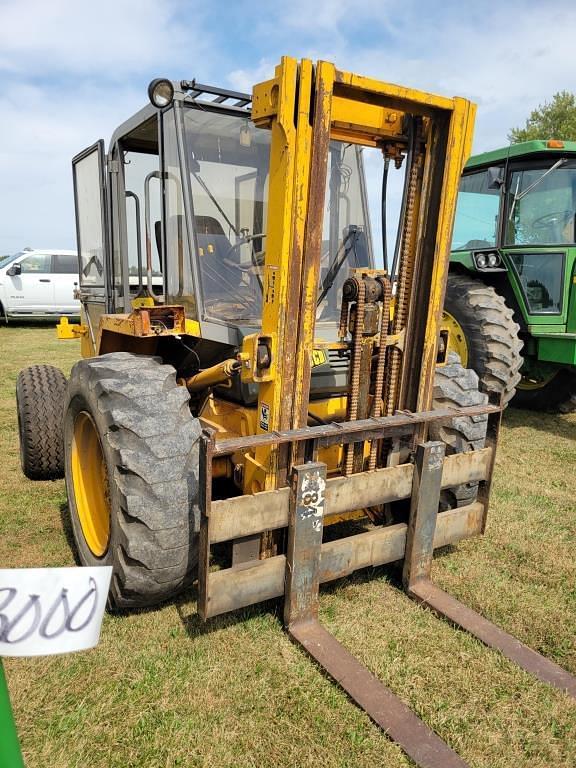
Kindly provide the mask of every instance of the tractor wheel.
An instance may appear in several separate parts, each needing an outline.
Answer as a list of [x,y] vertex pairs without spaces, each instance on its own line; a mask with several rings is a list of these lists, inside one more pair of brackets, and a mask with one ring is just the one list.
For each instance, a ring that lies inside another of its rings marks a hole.
[[[486,404],[488,399],[487,395],[479,390],[479,379],[475,371],[463,367],[456,353],[450,352],[445,366],[436,367],[433,402],[433,408],[460,407]],[[440,440],[445,443],[447,455],[482,449],[484,446],[487,428],[487,414],[477,416],[461,416],[442,422],[432,422],[429,429],[430,440]],[[464,484],[443,490],[441,494],[441,510],[463,506],[474,502],[477,496],[478,482]]]
[[78,362],[72,370],[65,407],[64,426],[65,472],[71,522],[79,560],[82,565],[112,565],[113,571],[109,600],[111,609],[154,605],[172,596],[194,579],[198,556],[199,511],[197,506],[199,421],[190,414],[188,391],[176,384],[175,369],[155,358],[122,353],[112,353]]
[[59,369],[49,365],[34,365],[21,370],[17,378],[16,393],[21,465],[23,473],[31,480],[50,480],[64,477],[64,462],[62,422],[63,406],[67,385],[65,376]]
[[514,395],[516,386],[521,377],[519,372],[523,362],[521,351],[523,344],[518,335],[519,327],[513,318],[513,313],[504,300],[493,288],[476,279],[461,274],[451,274],[448,279],[444,319],[451,329],[449,349],[457,352],[464,367],[474,369],[479,377],[481,389],[485,392],[501,393],[506,406]]
[[515,407],[539,411],[545,411],[558,412],[564,406],[564,410],[574,410],[571,401],[576,395],[576,375],[572,370],[558,368],[553,374],[541,380],[523,378],[517,390],[513,405]]

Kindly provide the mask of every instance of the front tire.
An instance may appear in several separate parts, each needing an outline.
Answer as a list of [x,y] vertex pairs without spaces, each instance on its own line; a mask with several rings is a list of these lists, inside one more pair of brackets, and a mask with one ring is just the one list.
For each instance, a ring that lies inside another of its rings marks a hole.
[[124,353],[113,353],[77,362],[71,373],[64,419],[65,472],[72,529],[81,565],[111,565],[113,569],[109,600],[112,609],[154,605],[176,594],[194,578],[197,566],[199,521],[198,498],[198,455],[199,423],[190,413],[188,391],[176,384],[175,369],[157,359]]

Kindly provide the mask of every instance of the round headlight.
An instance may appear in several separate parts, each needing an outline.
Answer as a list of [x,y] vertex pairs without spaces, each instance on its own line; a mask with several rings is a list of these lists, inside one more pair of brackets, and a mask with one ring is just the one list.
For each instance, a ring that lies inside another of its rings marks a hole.
[[488,255],[488,266],[492,268],[497,267],[499,263],[499,258],[497,254],[493,253],[492,253]]
[[486,255],[482,253],[476,255],[476,263],[477,267],[482,269],[486,267],[488,264],[488,259]]
[[151,102],[156,108],[163,108],[170,105],[174,96],[174,88],[170,80],[161,78],[152,81],[148,87],[148,95]]

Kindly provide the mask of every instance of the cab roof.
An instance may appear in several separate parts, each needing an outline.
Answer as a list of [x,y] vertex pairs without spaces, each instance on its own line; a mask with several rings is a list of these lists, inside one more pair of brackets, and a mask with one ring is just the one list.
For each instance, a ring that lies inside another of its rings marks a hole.
[[553,156],[554,155],[576,154],[576,141],[563,141],[563,147],[549,147],[547,140],[533,140],[531,141],[518,143],[488,152],[472,156],[466,164],[465,168],[468,169],[486,165],[497,164],[504,162],[508,159],[544,154]]

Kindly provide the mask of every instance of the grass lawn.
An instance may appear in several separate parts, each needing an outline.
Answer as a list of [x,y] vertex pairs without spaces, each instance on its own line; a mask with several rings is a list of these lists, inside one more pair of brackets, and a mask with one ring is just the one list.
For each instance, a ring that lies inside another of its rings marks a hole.
[[[398,767],[413,765],[282,633],[280,604],[269,604],[218,619],[204,627],[197,618],[194,591],[159,609],[105,617],[100,646],[86,653],[33,659],[4,660],[27,768],[244,767]],[[499,655],[416,606],[398,590],[395,568],[379,568],[339,582],[321,592],[321,618],[329,629],[475,768],[566,768],[576,766],[576,703],[529,676]],[[487,534],[444,552],[435,558],[434,575],[439,584],[529,644],[576,674],[576,414],[553,416],[510,410],[505,414]],[[4,567],[73,565],[67,534],[64,481],[32,483],[24,478],[19,467],[14,390],[17,373],[26,364],[47,362],[61,366],[67,374],[80,351],[77,341],[56,342],[53,327],[0,327],[0,564]]]

